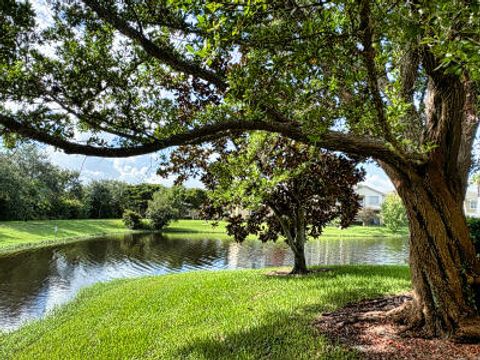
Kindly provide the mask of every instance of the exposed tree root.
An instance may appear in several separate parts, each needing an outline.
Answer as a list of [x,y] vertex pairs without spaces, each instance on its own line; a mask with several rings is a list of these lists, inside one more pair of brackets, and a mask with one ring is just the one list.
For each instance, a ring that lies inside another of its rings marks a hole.
[[476,343],[480,344],[480,317],[476,317],[472,318],[468,318],[464,319],[459,323],[458,328],[454,335],[452,339],[457,342],[462,343]]
[[[411,300],[407,301],[400,306],[386,312],[385,315],[388,319],[404,326],[398,330],[407,336],[411,336],[427,338],[434,338],[436,335],[434,328],[426,326],[425,318],[422,315],[422,311],[418,308],[418,304],[415,299],[412,298]],[[448,336],[452,341],[475,344],[480,343],[480,317],[467,317],[462,319],[453,332]]]
[[[391,310],[387,311],[385,315],[389,318],[388,319],[396,323],[405,326],[400,330],[405,333],[416,330],[418,331],[424,327],[425,321],[418,308],[418,304],[414,298],[410,297],[411,298],[405,300],[403,304]],[[432,337],[432,334],[425,334],[425,331],[422,332],[423,337]]]

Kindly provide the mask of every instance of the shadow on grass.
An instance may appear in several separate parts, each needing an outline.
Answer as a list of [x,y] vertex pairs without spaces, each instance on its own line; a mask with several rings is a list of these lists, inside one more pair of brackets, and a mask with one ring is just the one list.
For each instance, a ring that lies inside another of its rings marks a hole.
[[[265,273],[265,277],[271,280],[279,280],[296,282],[299,281],[306,281],[316,279],[334,279],[340,276],[345,276],[352,275],[356,277],[363,277],[367,279],[373,276],[377,276],[388,277],[392,279],[404,279],[409,276],[409,270],[407,265],[374,265],[370,266],[366,265],[338,265],[320,266],[312,266],[309,268],[313,271],[304,275],[271,275],[270,272]],[[290,268],[285,268],[286,271],[290,271]]]
[[[356,302],[365,299],[377,297],[388,291],[388,285],[383,286],[376,276],[405,280],[409,277],[407,267],[387,266],[368,267],[362,266],[353,266],[345,268],[332,267],[332,272],[315,273],[305,276],[280,277],[268,276],[271,281],[279,281],[306,282],[305,287],[316,286],[330,289],[319,297],[318,301],[307,305],[294,307],[289,311],[274,312],[256,316],[253,312],[251,322],[248,318],[246,322],[248,328],[226,333],[216,330],[208,337],[200,337],[192,339],[189,343],[178,350],[178,358],[201,359],[352,359],[358,358],[359,353],[354,350],[332,343],[314,327],[314,320],[324,312],[328,312],[352,302]],[[354,288],[346,289],[338,285],[337,279],[342,276],[355,277],[358,281]],[[369,349],[369,355],[382,357],[382,353],[376,353],[374,349]],[[252,312],[256,310],[252,307]]]
[[286,313],[274,313],[263,324],[249,329],[226,335],[218,334],[208,339],[200,339],[192,340],[191,343],[179,349],[175,357],[181,359],[217,359],[221,360],[240,359],[275,359],[282,360],[319,358],[324,359],[357,359],[356,354],[352,351],[331,345],[324,337],[319,335],[310,322],[301,317],[292,316]]

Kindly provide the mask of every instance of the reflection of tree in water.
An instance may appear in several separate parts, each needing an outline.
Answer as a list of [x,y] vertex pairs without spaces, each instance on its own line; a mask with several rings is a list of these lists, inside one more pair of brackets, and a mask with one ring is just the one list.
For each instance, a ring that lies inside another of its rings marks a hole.
[[51,249],[46,248],[18,253],[14,255],[0,257],[0,309],[5,309],[13,315],[20,311],[25,303],[32,303],[35,299],[38,293],[42,291],[49,276],[50,272]]
[[[177,238],[172,238],[159,234],[134,234],[131,241],[135,241],[137,245],[130,248],[130,250],[140,251],[136,255],[147,261],[157,263],[161,263],[162,265],[171,269],[180,269],[186,266],[192,266],[211,265],[217,260],[225,256],[226,246],[221,240],[201,239],[197,239],[193,240]],[[129,252],[130,257],[134,255]]]
[[307,243],[307,262],[310,264],[320,265],[339,264],[356,264],[360,263],[373,264],[400,264],[405,263],[408,256],[408,248],[406,239],[398,238],[376,238],[354,239],[321,239],[312,241]]
[[176,238],[169,238],[160,234],[152,234],[131,234],[115,239],[111,238],[77,243],[70,247],[61,250],[63,255],[70,263],[77,263],[80,261],[98,265],[132,261],[149,263],[152,266],[159,265],[173,269],[179,269],[185,266],[203,265],[212,262],[222,256],[225,252],[223,242],[209,239],[199,240],[192,240]]
[[290,250],[286,244],[282,242],[272,243],[274,242],[263,243],[253,240],[248,240],[240,244],[233,242],[229,243],[228,256],[228,266],[231,268],[257,268],[290,265],[293,263],[293,257]]

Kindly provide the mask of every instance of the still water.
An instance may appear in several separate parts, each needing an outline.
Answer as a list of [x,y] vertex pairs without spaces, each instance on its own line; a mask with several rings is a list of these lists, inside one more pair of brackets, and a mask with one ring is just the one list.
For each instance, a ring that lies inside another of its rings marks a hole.
[[[11,330],[17,328],[26,321],[41,317],[56,307],[72,299],[80,289],[95,283],[114,279],[136,277],[146,275],[158,275],[196,270],[234,269],[290,265],[294,262],[291,252],[284,243],[263,243],[256,241],[250,241],[240,244],[227,240],[207,239],[170,238],[159,234],[132,234],[97,238],[91,240],[26,251],[11,255],[0,256],[0,330]],[[311,265],[356,264],[406,264],[408,251],[406,239],[379,238],[371,239],[324,239],[308,241],[306,248],[307,263]]]

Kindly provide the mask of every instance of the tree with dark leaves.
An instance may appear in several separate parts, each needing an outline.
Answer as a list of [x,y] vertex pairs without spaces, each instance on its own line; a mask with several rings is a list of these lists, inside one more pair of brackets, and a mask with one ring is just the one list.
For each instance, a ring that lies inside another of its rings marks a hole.
[[228,218],[227,232],[240,242],[244,241],[250,233],[256,236],[263,242],[275,241],[282,235],[293,253],[295,259],[292,274],[304,274],[308,272],[306,264],[304,248],[308,236],[318,238],[327,224],[334,219],[339,218],[341,227],[347,227],[354,219],[359,207],[359,198],[353,187],[365,177],[363,170],[356,168],[357,162],[348,158],[327,153],[297,142],[276,137],[256,134],[236,151],[231,152],[209,165],[203,178],[207,188],[211,190],[205,212],[207,218]]

